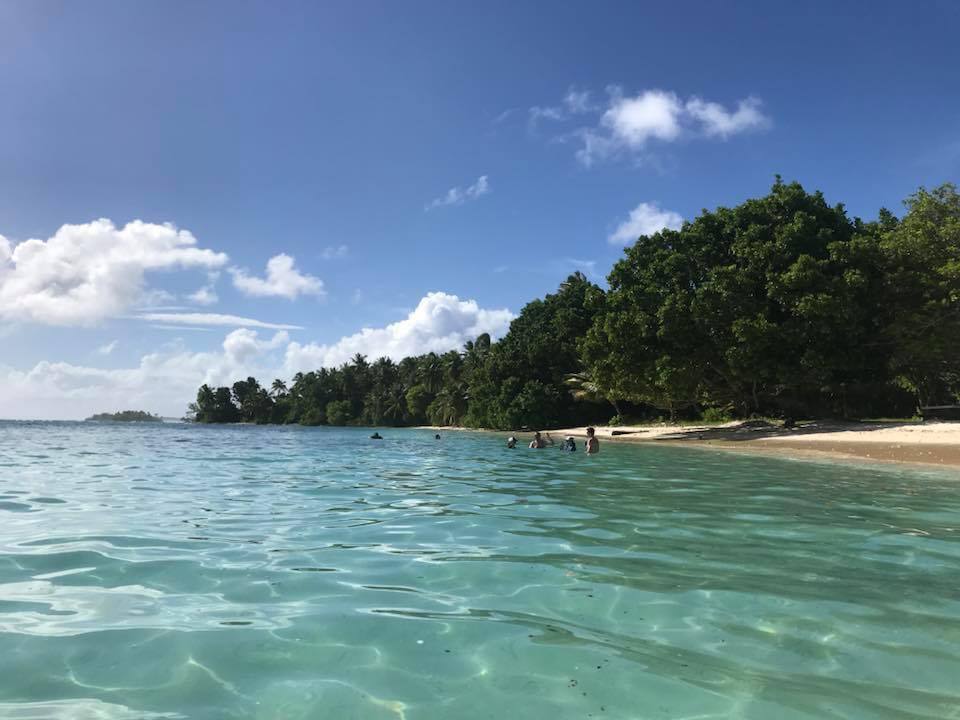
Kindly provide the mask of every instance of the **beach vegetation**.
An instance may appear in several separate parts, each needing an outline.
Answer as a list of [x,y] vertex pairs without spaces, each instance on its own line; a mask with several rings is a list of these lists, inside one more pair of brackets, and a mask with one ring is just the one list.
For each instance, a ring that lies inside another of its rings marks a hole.
[[823,195],[777,178],[767,194],[732,207],[704,211],[681,226],[638,238],[611,269],[604,289],[579,272],[571,275],[552,293],[527,303],[498,342],[483,334],[460,349],[395,360],[358,355],[338,368],[322,368],[263,386],[253,377],[219,388],[201,387],[190,412],[197,422],[299,423],[305,425],[449,425],[509,429],[560,427],[637,420],[721,422],[739,418],[816,418],[911,417],[924,405],[957,403],[960,390],[960,195],[952,184],[917,191],[906,200],[903,218],[881,208],[875,220],[851,218],[842,204],[829,204]]

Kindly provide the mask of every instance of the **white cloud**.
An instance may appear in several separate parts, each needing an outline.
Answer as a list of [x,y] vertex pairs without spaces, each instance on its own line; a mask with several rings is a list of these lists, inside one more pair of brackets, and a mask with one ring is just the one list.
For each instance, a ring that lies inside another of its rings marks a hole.
[[255,331],[239,329],[227,334],[220,350],[208,352],[192,352],[178,345],[143,356],[138,365],[132,368],[108,369],[79,366],[68,363],[42,361],[26,372],[0,366],[0,418],[79,419],[98,412],[126,409],[140,409],[178,418],[185,412],[187,404],[195,399],[200,384],[229,385],[239,379],[253,375],[263,383],[269,383],[280,371],[283,345],[288,341],[287,334],[281,331],[268,340],[260,340]]
[[97,348],[97,353],[103,355],[109,355],[115,350],[118,345],[118,340],[114,340],[110,342]]
[[219,298],[213,287],[209,285],[200,288],[186,297],[188,299],[197,304],[202,305],[211,305],[217,303]]
[[240,328],[230,333],[225,339],[223,345],[225,356],[232,362],[236,364],[242,364],[267,351],[282,347],[289,342],[289,336],[287,332],[281,331],[274,334],[273,338],[268,341],[260,341],[256,331]]
[[256,331],[241,327],[227,334],[220,348],[205,352],[192,352],[178,343],[144,356],[134,368],[105,369],[44,360],[25,372],[0,365],[0,418],[76,419],[107,410],[140,409],[176,417],[181,416],[201,384],[227,385],[251,375],[266,385],[275,377],[288,378],[298,371],[340,364],[359,352],[374,357],[386,355],[395,359],[432,350],[439,352],[461,347],[465,341],[485,332],[501,337],[514,315],[507,310],[484,310],[474,301],[465,301],[446,293],[429,293],[405,319],[378,329],[367,328],[332,345],[296,344],[284,331],[262,339]]
[[33,322],[54,325],[91,325],[124,312],[140,302],[155,303],[164,291],[148,291],[145,287],[146,272],[184,268],[200,268],[211,269],[223,266],[228,260],[227,255],[198,247],[193,235],[170,224],[152,224],[136,220],[119,229],[110,220],[101,219],[87,224],[63,225],[49,240],[29,239],[14,246],[0,235],[0,320],[11,322]]
[[325,292],[322,281],[318,278],[300,273],[295,266],[295,258],[285,254],[278,254],[268,260],[266,267],[266,278],[248,275],[244,269],[230,268],[234,286],[245,294],[260,297],[269,296],[284,297],[293,301],[300,295],[324,296]]
[[164,313],[148,312],[129,317],[133,319],[140,319],[152,322],[164,324],[199,326],[219,326],[254,327],[271,329],[292,330],[302,329],[301,326],[285,324],[272,323],[244,317],[226,314],[202,313]]
[[591,93],[586,90],[578,90],[571,87],[564,98],[564,104],[568,112],[575,114],[580,114],[589,112],[595,110],[595,106],[590,102]]
[[650,138],[654,138],[666,141],[671,141],[677,138],[681,131],[680,121],[683,107],[675,94],[651,89],[634,97],[613,96],[608,107],[601,119],[601,125],[609,130],[615,140],[631,148],[642,148]]
[[764,128],[770,125],[770,119],[760,112],[761,101],[757,98],[751,97],[740,101],[736,111],[731,113],[718,103],[705,101],[695,97],[686,102],[686,110],[689,115],[701,123],[703,132],[708,136],[718,136],[725,138],[733,134],[747,130]]
[[682,216],[675,212],[659,208],[657,203],[642,202],[630,212],[628,219],[620,223],[617,227],[608,237],[608,241],[612,244],[625,245],[636,241],[639,237],[652,235],[666,228],[679,229],[683,222]]
[[555,140],[565,142],[575,138],[580,144],[575,156],[588,167],[599,161],[629,153],[635,156],[653,142],[669,143],[684,138],[727,138],[735,134],[769,127],[772,121],[761,112],[761,99],[751,96],[739,101],[735,110],[729,110],[719,103],[704,100],[694,96],[685,101],[674,92],[650,88],[633,95],[625,95],[621,87],[612,86],[607,89],[609,97],[604,108],[592,102],[589,91],[570,88],[559,106],[534,106],[529,109],[530,125],[534,129],[540,120],[546,119],[558,122],[570,121],[581,115],[593,115],[597,120],[588,125],[563,131]]
[[548,107],[534,106],[528,110],[529,118],[529,126],[531,130],[535,130],[540,120],[547,120],[560,121],[565,120],[566,116],[561,107],[546,106]]
[[534,106],[529,108],[528,112],[530,129],[535,130],[540,120],[564,121],[573,116],[596,111],[597,107],[591,102],[591,93],[587,90],[580,90],[570,87],[564,97],[561,106]]
[[428,211],[438,207],[456,205],[462,205],[465,201],[476,199],[490,192],[490,187],[489,180],[487,175],[482,175],[473,184],[465,188],[455,187],[448,190],[446,194],[435,199],[428,204],[424,209]]
[[142,292],[138,302],[139,307],[158,309],[169,306],[178,299],[176,295],[166,290],[154,288],[150,288]]
[[320,254],[324,260],[339,259],[347,256],[349,249],[347,245],[343,244],[337,246],[327,246]]
[[201,327],[185,325],[174,325],[152,324],[148,327],[155,329],[180,332],[186,331],[195,332],[214,332],[214,327]]
[[288,374],[324,367],[338,366],[359,352],[373,358],[383,356],[396,360],[430,351],[441,352],[456,348],[484,332],[496,337],[505,333],[514,316],[508,309],[488,310],[480,308],[475,300],[460,300],[457,296],[441,292],[432,292],[423,297],[415,309],[404,319],[381,328],[366,328],[331,345],[289,343],[286,353],[286,366]]

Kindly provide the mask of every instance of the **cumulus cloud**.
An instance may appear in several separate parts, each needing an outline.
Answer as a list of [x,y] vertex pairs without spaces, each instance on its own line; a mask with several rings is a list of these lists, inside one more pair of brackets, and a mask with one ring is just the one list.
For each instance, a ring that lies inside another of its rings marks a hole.
[[212,286],[208,285],[200,288],[187,296],[187,299],[199,305],[211,305],[217,303],[219,298]]
[[252,327],[287,330],[303,329],[301,326],[266,322],[254,319],[228,314],[202,313],[192,313],[146,312],[131,317],[157,323],[172,325]]
[[683,222],[682,216],[675,212],[661,209],[657,203],[642,202],[630,212],[629,217],[618,225],[614,231],[607,237],[610,244],[623,245],[634,242],[640,237],[654,234],[666,228],[679,229]]
[[686,112],[701,124],[703,132],[709,136],[719,136],[723,138],[746,130],[764,128],[770,124],[770,120],[760,110],[761,102],[758,98],[750,97],[740,101],[735,112],[730,112],[718,103],[705,101],[695,97],[689,100],[686,105]]
[[238,268],[230,268],[234,286],[242,292],[248,295],[261,297],[274,296],[294,300],[300,295],[310,295],[321,296],[325,295],[323,283],[319,278],[303,274],[295,268],[295,259],[291,256],[281,253],[269,259],[266,266],[266,277],[262,278],[249,275],[245,270]]
[[576,157],[587,167],[599,161],[627,154],[635,156],[654,142],[669,143],[684,138],[727,138],[738,133],[770,127],[771,121],[761,110],[761,99],[751,96],[739,101],[735,110],[728,109],[721,104],[694,96],[684,100],[674,92],[657,89],[644,90],[634,95],[626,95],[621,87],[612,86],[607,89],[608,99],[604,107],[592,102],[590,92],[570,88],[560,104],[553,106],[533,106],[529,111],[531,128],[541,120],[571,121],[582,115],[593,116],[596,120],[587,125],[567,130],[554,139],[562,142],[577,141]]
[[610,105],[601,118],[601,125],[608,130],[614,140],[632,148],[641,148],[652,138],[670,142],[679,136],[681,128],[680,124],[683,107],[675,94],[652,89],[634,97],[615,96],[611,98]]
[[286,353],[286,367],[289,374],[325,366],[330,367],[340,365],[359,353],[373,357],[385,356],[395,360],[429,351],[442,352],[461,347],[467,340],[472,340],[482,333],[497,337],[505,333],[514,315],[507,309],[491,310],[481,309],[475,300],[461,300],[458,296],[440,292],[432,292],[423,297],[415,309],[404,319],[381,328],[365,328],[330,345],[311,343],[303,345],[296,342],[289,343]]
[[255,331],[239,328],[226,336],[220,349],[208,352],[192,352],[179,345],[143,356],[137,366],[131,368],[107,369],[74,365],[69,363],[42,361],[26,372],[0,366],[0,417],[50,419],[79,419],[97,412],[135,408],[175,417],[183,415],[189,402],[193,401],[200,384],[229,385],[239,379],[252,375],[266,383],[280,372],[283,345],[289,340],[286,332],[279,332],[269,339],[260,339]]
[[472,300],[461,300],[456,296],[438,292],[428,294],[405,319],[382,328],[366,328],[331,345],[293,343],[283,330],[265,338],[249,327],[240,327],[228,333],[219,349],[193,353],[179,341],[159,351],[145,355],[134,368],[105,369],[44,360],[26,371],[0,366],[0,417],[62,419],[82,418],[101,411],[135,408],[176,417],[181,416],[201,384],[227,385],[251,375],[267,385],[274,377],[289,378],[295,373],[343,363],[359,352],[373,357],[388,356],[396,359],[429,351],[442,352],[460,347],[485,331],[498,338],[505,332],[514,315],[507,310],[485,310]]
[[223,345],[225,357],[234,364],[242,364],[262,354],[267,351],[276,349],[283,346],[289,342],[289,334],[284,331],[277,332],[271,339],[266,341],[260,340],[257,332],[243,327],[230,333],[225,339]]
[[144,284],[147,272],[185,268],[216,269],[228,261],[227,255],[198,247],[194,235],[171,224],[152,224],[136,220],[119,229],[107,218],[89,223],[64,225],[49,239],[29,239],[15,245],[0,235],[0,320],[11,322],[31,322],[62,326],[77,325],[88,326],[122,313],[137,304],[155,302],[160,291],[148,291]]
[[461,205],[467,201],[476,199],[490,192],[490,187],[489,180],[487,175],[482,175],[471,185],[465,188],[458,187],[454,187],[450,189],[443,195],[435,199],[425,206],[425,210],[429,211],[438,207],[457,205]]

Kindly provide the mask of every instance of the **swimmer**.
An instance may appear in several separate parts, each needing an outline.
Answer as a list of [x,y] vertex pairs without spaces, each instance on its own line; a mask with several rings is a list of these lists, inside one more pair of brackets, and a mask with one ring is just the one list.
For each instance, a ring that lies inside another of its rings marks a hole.
[[564,451],[575,452],[577,451],[577,445],[575,440],[573,436],[567,436],[562,444],[562,448]]
[[599,443],[595,435],[595,428],[591,427],[586,428],[587,438],[585,445],[586,454],[595,454],[599,453]]
[[381,440],[384,438],[378,433],[380,432],[375,431],[375,433],[370,436],[370,439]]
[[555,444],[549,433],[547,433],[545,438],[541,437],[541,433],[538,431],[534,433],[534,439],[530,442],[529,447],[531,449],[543,449],[548,445],[553,445]]
[[516,447],[517,441],[516,437],[512,436],[510,436],[507,441],[506,446],[509,449],[513,449]]

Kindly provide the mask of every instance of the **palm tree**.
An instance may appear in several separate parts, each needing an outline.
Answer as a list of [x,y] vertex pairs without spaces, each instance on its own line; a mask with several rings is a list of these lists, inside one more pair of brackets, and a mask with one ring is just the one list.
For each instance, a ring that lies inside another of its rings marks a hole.
[[423,357],[420,367],[420,372],[421,382],[429,392],[434,394],[438,392],[442,386],[444,369],[439,358],[435,353],[431,352]]
[[466,393],[466,385],[462,383],[456,383],[444,387],[429,406],[428,412],[431,422],[440,425],[457,425],[466,413],[467,406]]
[[475,341],[466,341],[462,355],[466,367],[471,371],[477,368],[482,364],[490,350],[491,344],[491,339],[489,333],[484,333],[477,337]]
[[457,352],[452,350],[442,355],[441,362],[447,382],[456,381],[459,379],[463,362],[461,355]]
[[406,389],[401,383],[395,383],[388,391],[384,400],[383,412],[384,418],[395,424],[401,423],[407,419],[408,415],[408,411],[406,399]]
[[286,384],[283,380],[279,379],[275,379],[272,384],[271,389],[271,394],[275,397],[286,394],[288,389]]
[[609,402],[613,407],[617,415],[620,415],[618,400],[609,396],[594,379],[588,371],[567,374],[563,381],[568,388],[573,398],[578,401],[595,402]]

